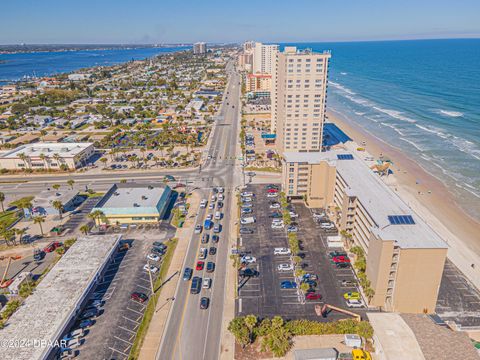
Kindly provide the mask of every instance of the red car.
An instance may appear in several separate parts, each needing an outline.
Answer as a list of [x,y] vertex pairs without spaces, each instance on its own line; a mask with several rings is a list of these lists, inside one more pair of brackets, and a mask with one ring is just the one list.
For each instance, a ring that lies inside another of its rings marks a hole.
[[56,241],[55,241],[47,245],[43,250],[44,252],[49,253],[54,251],[56,251],[54,250],[63,245],[60,242]]
[[146,294],[138,292],[133,292],[131,295],[131,299],[140,303],[143,303],[148,300],[148,296]]
[[196,270],[200,271],[203,270],[204,266],[204,261],[198,261],[196,265]]
[[268,193],[278,193],[278,190],[273,188],[272,189],[268,189],[267,192]]
[[350,263],[350,259],[348,257],[344,256],[339,256],[332,258],[332,261],[335,263]]
[[306,299],[309,300],[320,300],[322,298],[321,294],[314,293],[312,292],[313,293],[309,293],[306,295]]

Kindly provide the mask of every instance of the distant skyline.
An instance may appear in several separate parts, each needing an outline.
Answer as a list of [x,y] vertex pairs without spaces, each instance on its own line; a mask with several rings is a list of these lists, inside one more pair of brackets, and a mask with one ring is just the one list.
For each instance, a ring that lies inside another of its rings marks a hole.
[[307,0],[288,1],[284,0],[271,0],[232,2],[220,0],[199,1],[111,0],[72,2],[56,0],[20,0],[12,2],[3,2],[0,17],[0,44],[122,44],[189,43],[200,41],[217,43],[228,42],[239,42],[249,39],[267,42],[314,42],[392,40],[450,38],[480,38],[480,2],[476,0],[406,0],[399,2],[376,0],[330,2]]

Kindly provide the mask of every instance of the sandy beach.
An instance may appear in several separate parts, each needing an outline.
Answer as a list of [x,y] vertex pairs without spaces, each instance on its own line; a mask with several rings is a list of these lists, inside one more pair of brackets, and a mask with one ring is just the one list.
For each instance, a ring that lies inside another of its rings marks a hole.
[[358,125],[340,117],[330,111],[328,115],[329,121],[334,123],[358,144],[366,144],[361,146],[369,153],[377,159],[382,155],[393,162],[393,175],[389,175],[385,182],[404,199],[407,204],[431,226],[449,245],[448,256],[457,267],[474,283],[476,287],[480,289],[480,223],[471,217],[461,209],[448,189],[441,181],[428,173],[414,161],[397,149],[369,133]]

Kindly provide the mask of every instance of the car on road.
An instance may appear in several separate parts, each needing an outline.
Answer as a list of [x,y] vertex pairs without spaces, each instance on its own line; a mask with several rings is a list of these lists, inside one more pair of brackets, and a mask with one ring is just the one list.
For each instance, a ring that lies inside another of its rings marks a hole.
[[196,225],[194,231],[195,234],[200,234],[202,231],[202,226],[200,225]]
[[218,194],[219,193],[221,194],[224,193],[224,188],[222,187],[217,187]]
[[221,232],[222,226],[219,224],[215,224],[213,230],[214,233],[218,233]]
[[224,200],[224,196],[221,192],[218,196],[218,200],[221,201],[223,201]]
[[269,207],[271,209],[280,209],[281,206],[280,203],[274,202],[270,204]]
[[206,208],[208,203],[208,200],[206,199],[202,199],[200,204],[200,208]]
[[298,227],[296,226],[291,225],[287,227],[287,232],[290,232],[288,233],[293,232],[291,233],[295,232],[298,232]]
[[45,254],[45,252],[39,249],[35,249],[34,252],[33,259],[36,261],[40,261],[44,258]]
[[210,200],[212,201],[210,202],[215,202],[217,200],[217,196],[216,195],[212,195]]
[[297,288],[297,286],[296,282],[287,280],[283,281],[280,284],[281,289],[293,289]]
[[213,218],[213,214],[209,214],[211,213],[207,214],[206,219],[207,220],[212,220]]
[[239,276],[244,277],[255,277],[259,275],[259,272],[256,270],[248,268],[244,269],[239,270]]
[[50,243],[42,250],[46,253],[49,253],[54,251],[58,248],[62,246],[62,243],[61,243],[57,241],[54,241]]
[[217,209],[219,209],[223,208],[223,202],[222,201],[218,201],[217,204]]
[[283,217],[283,214],[278,211],[276,211],[272,212],[269,216],[270,218],[274,218],[278,219]]
[[215,255],[217,251],[216,247],[213,247],[213,246],[209,248],[209,255]]
[[142,303],[146,302],[148,300],[148,296],[146,294],[139,292],[132,292],[130,298],[133,300],[137,302]]
[[200,301],[200,309],[206,310],[209,306],[209,302],[210,302],[209,298],[205,297],[202,297]]
[[201,290],[201,285],[202,279],[199,277],[195,276],[192,280],[190,291],[191,294],[198,294]]
[[208,219],[207,218],[204,222],[204,226],[205,230],[210,230],[214,224],[213,221],[212,221]]
[[160,257],[157,255],[153,253],[151,253],[147,255],[147,259],[152,261],[157,262],[160,260]]
[[276,193],[267,193],[266,197],[269,198],[275,198],[279,195]]
[[347,307],[352,308],[360,308],[364,307],[364,305],[362,301],[357,299],[349,299],[345,301],[347,302],[346,303]]
[[309,293],[308,292],[306,296],[305,296],[307,300],[320,300],[322,298],[321,294],[316,293],[312,292]]
[[359,292],[347,292],[343,294],[344,299],[347,300],[358,300],[360,299],[360,295]]
[[193,272],[193,270],[191,268],[187,267],[184,270],[183,276],[183,280],[186,281],[190,280],[192,276]]
[[206,271],[209,272],[209,273],[214,271],[215,269],[215,263],[213,262],[208,262],[206,267]]
[[219,241],[219,236],[215,234],[213,235],[212,236],[212,243],[218,243]]
[[211,203],[208,205],[208,209],[210,210],[213,210],[215,207],[215,203]]
[[151,265],[149,267],[149,264],[145,264],[143,268],[144,270],[148,272],[149,270],[151,273],[155,273],[158,272],[159,269],[155,266]]
[[216,211],[215,216],[214,215],[215,220],[221,220],[223,216],[223,215],[220,211]]
[[280,264],[277,266],[277,270],[280,271],[292,271],[294,270],[294,266],[291,264]]
[[254,263],[256,262],[256,258],[255,257],[246,255],[241,258],[241,263],[247,263],[249,264]]
[[253,234],[254,232],[254,230],[250,228],[242,227],[240,229],[240,234]]
[[346,258],[347,254],[347,253],[343,251],[333,251],[328,254],[328,255],[331,259],[332,258],[340,256],[345,256]]
[[87,328],[94,325],[95,324],[95,320],[89,319],[85,320],[84,320],[79,323],[79,328],[83,328],[81,329]]
[[202,288],[206,289],[210,289],[212,281],[211,278],[205,278],[203,279]]
[[274,255],[289,255],[291,254],[291,250],[288,248],[274,248]]
[[203,244],[207,244],[209,242],[209,238],[210,238],[209,234],[203,234],[202,236],[201,243]]
[[197,261],[196,266],[196,270],[199,271],[203,270],[205,262],[204,264],[204,261]]

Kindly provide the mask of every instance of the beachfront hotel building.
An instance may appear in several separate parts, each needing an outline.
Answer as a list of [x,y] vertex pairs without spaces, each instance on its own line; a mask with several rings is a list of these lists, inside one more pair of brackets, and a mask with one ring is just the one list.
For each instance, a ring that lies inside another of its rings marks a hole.
[[117,183],[112,186],[99,202],[90,212],[100,210],[104,216],[95,220],[98,225],[118,225],[131,224],[158,223],[163,217],[169,204],[172,193],[170,187],[162,183],[156,184],[152,183],[148,184],[136,183]]
[[77,169],[87,165],[89,158],[93,155],[95,151],[92,143],[33,143],[20,146],[12,150],[0,155],[0,168],[12,170],[21,170],[30,169],[35,170],[39,169],[52,170],[59,170],[65,166],[69,169]]
[[275,64],[276,54],[278,53],[279,45],[273,44],[263,44],[256,41],[253,51],[253,66],[252,73],[268,74],[272,74]]
[[272,78],[270,74],[252,74],[246,74],[246,92],[254,96],[263,97],[269,97],[271,89],[271,78]]
[[285,47],[284,51],[276,54],[275,66],[272,75],[271,106],[271,132],[276,134],[276,146],[279,154],[290,151],[311,152],[319,152],[322,148],[323,125],[325,116],[328,70],[329,60],[331,56],[330,52],[317,53],[307,50],[298,51],[296,47]]
[[198,42],[193,45],[193,53],[196,55],[201,55],[206,54],[207,50],[207,46],[205,42]]
[[366,274],[375,293],[369,304],[387,311],[413,313],[434,313],[447,252],[447,245],[424,221],[357,156],[344,150],[332,150],[325,152],[312,153],[304,152],[283,152],[282,186],[285,192],[290,198],[303,198],[310,207],[323,208],[343,235],[346,249],[356,245],[362,248],[366,256]]

